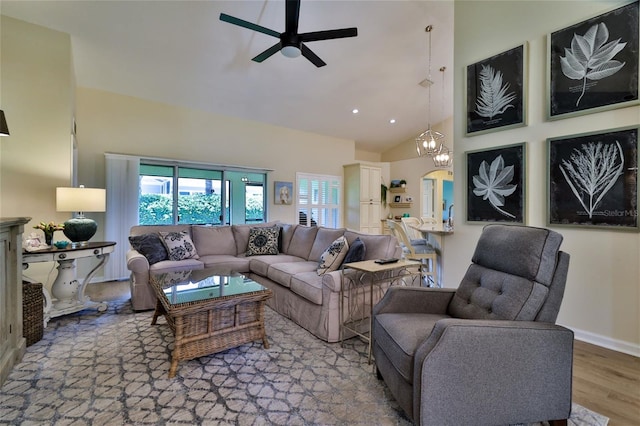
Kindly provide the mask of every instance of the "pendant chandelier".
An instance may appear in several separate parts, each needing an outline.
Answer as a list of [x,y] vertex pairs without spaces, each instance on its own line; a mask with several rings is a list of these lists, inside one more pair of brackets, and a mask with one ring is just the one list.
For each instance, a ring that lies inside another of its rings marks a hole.
[[430,115],[431,107],[431,86],[433,82],[431,79],[431,33],[433,29],[433,25],[428,25],[425,30],[429,34],[428,41],[428,78],[422,84],[426,85],[428,90],[428,115],[427,113],[428,123],[427,130],[420,134],[415,140],[417,153],[419,157],[426,156],[432,156],[436,154],[439,146],[438,141],[445,136],[441,133],[431,129],[431,119]]
[[[453,158],[451,151],[444,145],[444,141],[441,141],[436,151],[433,155],[432,158],[435,166],[439,168],[446,168],[451,166]],[[441,67],[440,70],[442,74],[442,94],[441,107],[442,111],[441,117],[444,117],[444,73],[447,67]]]

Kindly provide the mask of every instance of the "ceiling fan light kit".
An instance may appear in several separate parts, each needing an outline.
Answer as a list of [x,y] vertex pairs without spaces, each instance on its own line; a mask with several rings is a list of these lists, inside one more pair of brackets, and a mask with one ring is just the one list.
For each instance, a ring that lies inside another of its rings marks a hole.
[[283,55],[284,56],[290,58],[295,58],[301,55],[301,51],[298,47],[294,46],[283,46],[281,50],[280,50]]
[[279,51],[285,56],[291,58],[297,57],[301,55],[305,57],[317,67],[321,67],[327,64],[303,43],[308,42],[357,36],[357,28],[348,28],[305,33],[299,34],[298,30],[300,6],[300,0],[287,0],[285,4],[285,31],[280,33],[262,26],[222,13],[219,20],[235,25],[275,37],[280,39],[280,41],[253,58],[251,59],[256,62],[262,62],[274,54]]

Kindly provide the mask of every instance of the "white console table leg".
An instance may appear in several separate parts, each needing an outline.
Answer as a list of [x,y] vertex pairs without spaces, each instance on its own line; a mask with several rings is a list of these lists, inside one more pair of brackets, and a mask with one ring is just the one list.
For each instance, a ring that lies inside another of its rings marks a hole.
[[109,253],[95,256],[100,261],[87,275],[80,284],[76,277],[76,268],[74,259],[66,260],[58,260],[58,275],[53,283],[51,292],[54,299],[53,305],[49,315],[52,318],[80,311],[89,308],[95,308],[100,312],[105,312],[108,306],[106,302],[94,302],[89,297],[84,294],[87,285],[100,267],[102,267],[109,258]]
[[[114,251],[115,242],[90,242],[85,245],[63,249],[51,248],[29,252],[23,252],[23,269],[27,268],[29,263],[54,261],[58,263],[58,273],[52,285],[50,294],[44,287],[44,318],[45,326],[51,318],[73,313],[89,308],[95,308],[100,312],[107,311],[107,302],[95,302],[85,295],[85,289],[95,274],[108,260],[110,253]],[[76,259],[95,257],[99,261],[80,283],[76,278]]]

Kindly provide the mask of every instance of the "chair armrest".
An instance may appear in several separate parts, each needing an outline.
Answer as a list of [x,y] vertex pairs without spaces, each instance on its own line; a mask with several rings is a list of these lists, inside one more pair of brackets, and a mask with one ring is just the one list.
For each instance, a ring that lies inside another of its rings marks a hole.
[[150,266],[146,257],[133,249],[129,249],[126,254],[126,260],[127,268],[131,271],[135,273],[148,272]]
[[532,421],[565,419],[569,417],[571,407],[573,344],[573,331],[551,323],[516,321],[444,319],[437,322],[431,334],[417,349],[414,360],[414,407],[421,407],[416,414],[424,424],[442,424],[443,419],[454,420],[459,424],[504,424],[519,423],[523,418]]
[[410,313],[446,314],[448,305],[456,291],[455,289],[439,288],[392,286],[387,291],[384,296],[374,308],[373,314],[390,313],[395,312]]

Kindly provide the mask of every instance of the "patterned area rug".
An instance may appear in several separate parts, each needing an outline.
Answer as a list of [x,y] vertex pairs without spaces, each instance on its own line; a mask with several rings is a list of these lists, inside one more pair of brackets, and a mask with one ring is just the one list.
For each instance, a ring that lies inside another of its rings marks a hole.
[[[179,363],[175,379],[168,379],[173,336],[163,317],[155,327],[150,325],[152,312],[133,313],[128,301],[110,302],[107,312],[100,314],[91,310],[54,319],[49,324],[41,341],[29,347],[23,361],[16,366],[0,390],[0,425],[144,425],[411,425],[395,402],[383,382],[376,379],[372,366],[367,363],[366,345],[358,339],[351,339],[343,345],[326,343],[269,309],[265,312],[270,349],[265,350],[259,341],[217,354]],[[605,426],[607,418],[574,404],[569,425]]]

